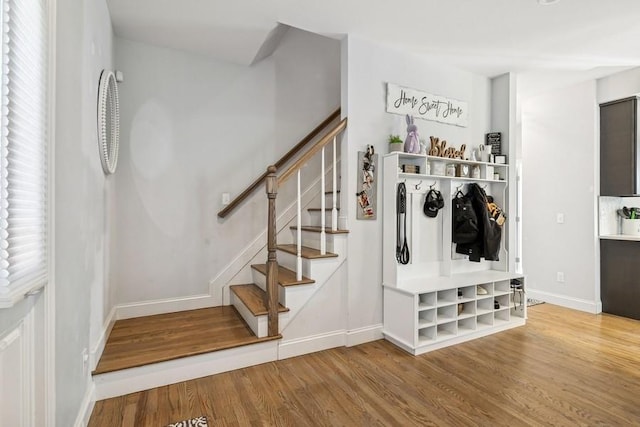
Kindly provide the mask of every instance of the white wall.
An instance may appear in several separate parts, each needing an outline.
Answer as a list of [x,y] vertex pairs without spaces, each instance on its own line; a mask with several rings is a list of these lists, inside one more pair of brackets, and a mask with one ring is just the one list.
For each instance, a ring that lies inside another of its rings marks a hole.
[[109,302],[104,293],[106,289],[106,239],[108,228],[106,217],[108,185],[102,172],[98,151],[96,128],[97,88],[100,70],[110,67],[112,56],[112,33],[108,9],[104,0],[93,1],[57,0],[57,59],[55,159],[55,204],[56,358],[56,426],[73,426],[87,391],[89,375],[83,372],[82,351],[90,348],[92,335],[96,332],[89,325],[102,322]]
[[[251,67],[230,64],[183,52],[115,38],[115,66],[124,73],[125,81],[120,87],[121,109],[121,155],[115,179],[115,226],[112,244],[111,274],[116,291],[116,304],[122,304],[203,294],[209,292],[209,282],[245,248],[266,226],[266,198],[262,190],[224,221],[217,218],[223,192],[229,192],[234,197],[338,106],[340,94],[339,66],[339,45],[336,41],[291,28],[272,56]],[[221,294],[216,291],[213,296],[219,300]]]
[[597,80],[597,100],[598,104],[628,97],[640,94],[640,67],[611,75]]
[[[523,267],[531,297],[591,312],[600,312],[599,279],[596,230],[596,199],[598,184],[597,154],[598,148],[598,122],[595,81],[591,80],[564,88],[553,90],[545,94],[528,99],[522,104],[522,146],[523,168],[522,180],[523,206],[522,218],[523,238]],[[565,283],[557,282],[557,272],[564,272]],[[557,213],[564,214],[564,224],[557,223]]]
[[[490,130],[490,80],[482,77],[388,47],[378,45],[351,35],[343,43],[343,58],[347,58],[346,70],[343,74],[343,87],[347,87],[348,93],[343,98],[343,110],[349,117],[348,142],[342,149],[342,164],[343,208],[347,211],[350,234],[348,256],[348,326],[350,330],[382,323],[382,219],[380,215],[376,221],[356,221],[356,199],[350,196],[357,192],[357,151],[364,151],[367,144],[373,144],[382,161],[382,155],[388,153],[388,136],[392,133],[406,137],[406,126],[404,117],[385,112],[386,81],[422,90],[431,93],[467,101],[469,106],[469,126],[464,128],[416,119],[419,134],[428,140],[429,135],[435,135],[458,147],[463,143],[469,147],[484,143],[485,133]],[[382,185],[378,185],[378,202],[382,203]],[[383,179],[380,164],[378,180]]]

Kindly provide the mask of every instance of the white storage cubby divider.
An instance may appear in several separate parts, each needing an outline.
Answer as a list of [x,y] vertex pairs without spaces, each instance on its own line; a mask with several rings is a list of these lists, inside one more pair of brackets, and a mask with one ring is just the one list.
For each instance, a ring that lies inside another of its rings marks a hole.
[[[392,153],[384,157],[383,174],[383,247],[384,337],[414,355],[525,324],[526,306],[524,299],[524,277],[508,271],[508,255],[505,249],[505,229],[498,261],[470,262],[467,257],[456,253],[452,238],[452,219],[451,200],[459,189],[466,194],[468,184],[476,183],[484,187],[487,194],[491,195],[499,206],[507,207],[508,195],[509,166],[505,165],[404,153]],[[397,186],[402,182],[407,188],[406,214],[407,241],[410,254],[409,264],[396,262],[396,208]],[[426,195],[431,188],[441,191],[445,204],[435,218],[426,217],[422,211]],[[437,175],[433,173],[446,170],[446,164],[465,165],[470,169],[478,167],[480,178]],[[419,173],[403,173],[403,165],[418,166]],[[511,279],[519,279],[523,286],[515,291],[511,286]],[[426,173],[428,163],[430,174]]]

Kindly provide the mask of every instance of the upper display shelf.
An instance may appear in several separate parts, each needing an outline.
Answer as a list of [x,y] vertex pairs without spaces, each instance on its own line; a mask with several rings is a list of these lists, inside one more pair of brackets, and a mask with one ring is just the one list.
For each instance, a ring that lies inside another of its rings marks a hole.
[[481,181],[492,182],[507,182],[508,178],[509,165],[476,161],[408,153],[400,152],[391,152],[384,157],[397,157],[398,176],[403,179],[408,179],[412,177],[429,178],[438,178]]
[[460,159],[456,159],[443,157],[401,152],[392,152],[385,155],[385,157],[397,155],[400,158],[412,158],[425,159],[428,161],[439,161],[449,163],[459,163],[473,165],[488,165],[500,168],[507,168],[510,166],[508,164],[494,163]]

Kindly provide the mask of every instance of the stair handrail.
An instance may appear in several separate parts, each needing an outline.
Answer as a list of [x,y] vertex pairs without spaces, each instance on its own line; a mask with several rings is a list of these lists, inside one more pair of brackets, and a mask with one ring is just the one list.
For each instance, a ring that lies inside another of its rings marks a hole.
[[347,117],[342,120],[322,138],[317,142],[304,154],[299,158],[284,172],[276,179],[279,187],[296,172],[300,169],[317,153],[347,127]]
[[[317,126],[290,150],[277,161],[274,165],[277,169],[284,165],[296,155],[312,140],[321,133],[321,131],[336,119],[340,117],[341,112],[341,108],[338,108],[332,113],[322,122]],[[268,175],[268,172],[264,172],[261,176],[256,179],[241,193],[237,196],[226,206],[218,212],[217,217],[224,218],[233,211],[261,185]]]
[[[278,307],[279,303],[278,298],[279,294],[278,287],[278,265],[276,251],[277,247],[276,230],[276,202],[278,187],[292,175],[297,172],[316,154],[322,150],[322,191],[324,191],[324,147],[333,140],[334,146],[334,216],[335,214],[335,194],[336,190],[335,183],[335,165],[336,137],[347,127],[347,118],[344,118],[332,129],[301,156],[283,173],[279,176],[276,175],[277,171],[276,165],[270,165],[266,172],[266,191],[268,199],[267,250],[267,268],[266,281],[265,304],[267,308],[268,324],[268,337],[279,335]],[[297,215],[298,221],[298,236],[300,235],[300,176],[298,172],[298,187],[297,191],[298,207]],[[322,239],[324,243],[324,195],[322,195]],[[300,236],[298,238],[298,263],[300,263]],[[300,266],[297,267],[298,275],[301,271]]]

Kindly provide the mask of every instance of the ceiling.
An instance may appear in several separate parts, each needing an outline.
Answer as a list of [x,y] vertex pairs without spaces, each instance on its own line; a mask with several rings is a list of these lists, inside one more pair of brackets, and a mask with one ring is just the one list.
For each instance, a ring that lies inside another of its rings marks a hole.
[[336,38],[351,34],[437,58],[475,73],[491,76],[510,71],[552,70],[567,71],[588,71],[594,74],[604,74],[613,67],[640,66],[640,0],[561,0],[553,5],[542,6],[535,0],[225,0],[107,0],[116,34],[120,37],[203,54],[222,60],[243,64],[253,64],[265,42],[272,39],[280,23]]

